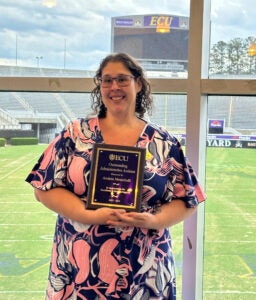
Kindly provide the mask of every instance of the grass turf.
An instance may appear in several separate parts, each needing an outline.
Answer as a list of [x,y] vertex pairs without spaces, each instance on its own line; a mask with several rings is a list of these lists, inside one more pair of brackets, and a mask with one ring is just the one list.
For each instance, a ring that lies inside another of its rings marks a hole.
[[[211,300],[249,300],[256,299],[256,237],[255,233],[256,225],[256,203],[255,199],[256,185],[256,149],[207,148],[206,183],[207,196],[205,218],[204,285],[204,300]],[[47,145],[37,145],[35,146],[9,146],[0,149],[0,292],[0,299],[38,300],[44,298],[55,222],[56,215],[34,199],[33,190],[24,180],[44,149]],[[180,299],[180,291],[182,256],[182,223],[172,228],[178,278],[178,294]]]

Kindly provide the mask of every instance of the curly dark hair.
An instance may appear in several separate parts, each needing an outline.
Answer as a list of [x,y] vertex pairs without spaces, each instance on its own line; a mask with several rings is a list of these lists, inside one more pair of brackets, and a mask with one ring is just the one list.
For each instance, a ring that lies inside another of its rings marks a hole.
[[102,75],[102,71],[109,62],[120,62],[131,72],[135,79],[139,79],[142,85],[141,92],[137,93],[136,100],[136,104],[135,111],[139,117],[143,117],[146,112],[151,113],[153,100],[151,92],[151,87],[146,77],[143,69],[135,59],[129,55],[125,53],[115,53],[109,55],[103,59],[98,69],[94,78],[95,87],[91,93],[92,102],[91,107],[96,115],[97,114],[99,118],[103,118],[107,116],[106,115],[107,110],[105,106],[102,101],[102,98],[100,90],[100,84],[99,79]]

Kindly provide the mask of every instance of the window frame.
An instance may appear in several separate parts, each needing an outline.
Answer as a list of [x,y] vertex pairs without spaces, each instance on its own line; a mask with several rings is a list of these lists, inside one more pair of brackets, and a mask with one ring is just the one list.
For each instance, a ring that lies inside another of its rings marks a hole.
[[[150,78],[153,93],[187,94],[187,114],[186,131],[187,137],[186,152],[200,180],[204,188],[205,176],[206,137],[207,99],[208,95],[256,95],[256,80],[252,79],[208,79],[208,59],[210,32],[210,4],[211,0],[190,0],[190,21],[188,65],[188,78],[184,79]],[[195,214],[189,219],[184,221],[183,240],[182,294],[182,300],[203,299],[203,271],[204,219],[204,203],[202,203]],[[28,91],[35,92],[68,92],[79,93],[90,92],[93,87],[93,78],[34,77],[11,77],[0,77],[0,92]]]

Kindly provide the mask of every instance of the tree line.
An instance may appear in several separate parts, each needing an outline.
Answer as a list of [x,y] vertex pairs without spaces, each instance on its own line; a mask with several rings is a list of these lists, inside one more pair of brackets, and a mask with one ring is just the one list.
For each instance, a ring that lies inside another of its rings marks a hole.
[[215,44],[211,47],[210,56],[209,72],[216,74],[235,74],[233,75],[239,74],[239,75],[243,74],[247,75],[252,74],[256,74],[256,38],[251,36],[245,39],[239,38],[233,39],[228,42],[220,41]]

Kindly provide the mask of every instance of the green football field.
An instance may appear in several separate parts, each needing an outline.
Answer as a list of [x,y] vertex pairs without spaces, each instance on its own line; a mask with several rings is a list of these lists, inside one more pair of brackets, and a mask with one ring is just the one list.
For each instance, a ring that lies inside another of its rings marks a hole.
[[[256,149],[207,148],[206,190],[208,198],[205,204],[206,211],[205,216],[204,287],[204,299],[209,300],[256,300],[256,294]],[[44,207],[34,199],[32,187],[23,181],[47,145],[38,145],[36,146],[10,146],[0,148],[0,299],[36,300],[43,299],[48,275],[48,269],[56,215]],[[172,229],[178,279],[178,295],[181,291],[180,279],[182,260],[182,225],[180,224]]]

